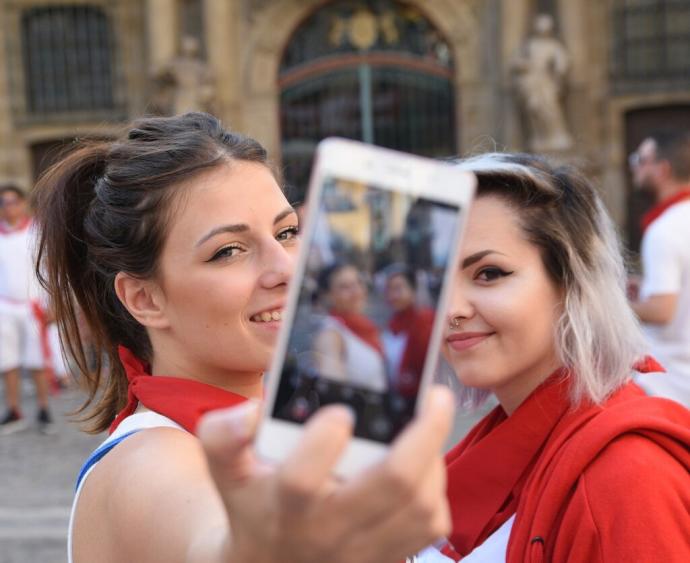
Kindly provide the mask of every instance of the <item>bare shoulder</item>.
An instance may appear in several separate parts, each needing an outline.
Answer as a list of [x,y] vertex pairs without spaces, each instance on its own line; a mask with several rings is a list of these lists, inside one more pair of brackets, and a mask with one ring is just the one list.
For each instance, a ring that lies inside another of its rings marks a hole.
[[128,560],[161,561],[181,561],[192,536],[200,524],[225,525],[225,518],[221,502],[209,474],[202,448],[197,438],[186,432],[171,428],[151,428],[136,433],[119,444],[99,462],[89,476],[83,487],[75,517],[74,534],[75,563],[98,560],[103,562]]

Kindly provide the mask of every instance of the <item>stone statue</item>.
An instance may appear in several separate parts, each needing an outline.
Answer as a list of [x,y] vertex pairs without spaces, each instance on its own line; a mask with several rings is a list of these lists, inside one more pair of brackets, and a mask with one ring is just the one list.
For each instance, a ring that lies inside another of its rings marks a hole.
[[534,21],[533,33],[520,49],[512,61],[511,68],[514,72],[516,88],[530,126],[530,149],[535,152],[550,151],[563,151],[572,147],[573,141],[566,124],[562,104],[565,78],[569,67],[569,58],[564,46],[554,35],[554,20],[549,14],[539,14]]
[[154,76],[158,86],[158,90],[154,105],[163,113],[176,115],[190,111],[202,111],[213,112],[214,92],[213,80],[208,66],[199,55],[200,47],[198,40],[191,36],[184,36],[181,41],[180,54],[173,59]]

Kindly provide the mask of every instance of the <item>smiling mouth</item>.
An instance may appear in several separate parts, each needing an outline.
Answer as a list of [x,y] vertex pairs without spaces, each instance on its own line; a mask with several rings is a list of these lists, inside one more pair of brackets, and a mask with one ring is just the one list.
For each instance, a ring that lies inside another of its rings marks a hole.
[[447,338],[447,342],[450,348],[458,352],[470,349],[479,344],[494,334],[495,333],[473,333],[475,334],[459,335],[455,335]]
[[263,323],[281,321],[282,319],[282,310],[277,309],[272,311],[265,311],[254,315],[250,317],[250,321]]

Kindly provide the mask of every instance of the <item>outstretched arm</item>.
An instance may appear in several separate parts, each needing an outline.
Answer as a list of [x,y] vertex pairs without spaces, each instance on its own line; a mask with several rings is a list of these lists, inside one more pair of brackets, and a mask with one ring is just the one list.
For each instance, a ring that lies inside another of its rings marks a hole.
[[397,562],[449,532],[449,514],[445,496],[445,468],[441,450],[452,420],[452,399],[447,389],[433,390],[427,407],[398,438],[384,461],[349,482],[336,481],[331,475],[336,462],[349,441],[353,422],[348,410],[335,406],[321,409],[308,423],[298,449],[280,466],[269,466],[256,458],[252,445],[258,418],[258,405],[251,403],[207,415],[198,428],[200,439],[175,429],[161,428],[144,431],[124,441],[102,460],[86,482],[79,504],[75,528],[74,562],[216,563],[305,563],[314,561],[376,563]]

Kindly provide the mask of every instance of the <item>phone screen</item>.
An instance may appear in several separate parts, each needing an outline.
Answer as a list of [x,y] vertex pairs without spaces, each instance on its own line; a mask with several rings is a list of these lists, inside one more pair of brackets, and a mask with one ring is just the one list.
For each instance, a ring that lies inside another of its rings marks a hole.
[[324,179],[321,197],[307,245],[307,261],[284,357],[272,417],[302,424],[320,407],[333,403],[344,403],[351,407],[356,415],[355,436],[383,443],[391,442],[413,415],[425,362],[437,360],[426,356],[442,285],[454,240],[459,234],[459,208],[455,206],[406,193],[331,176]]

